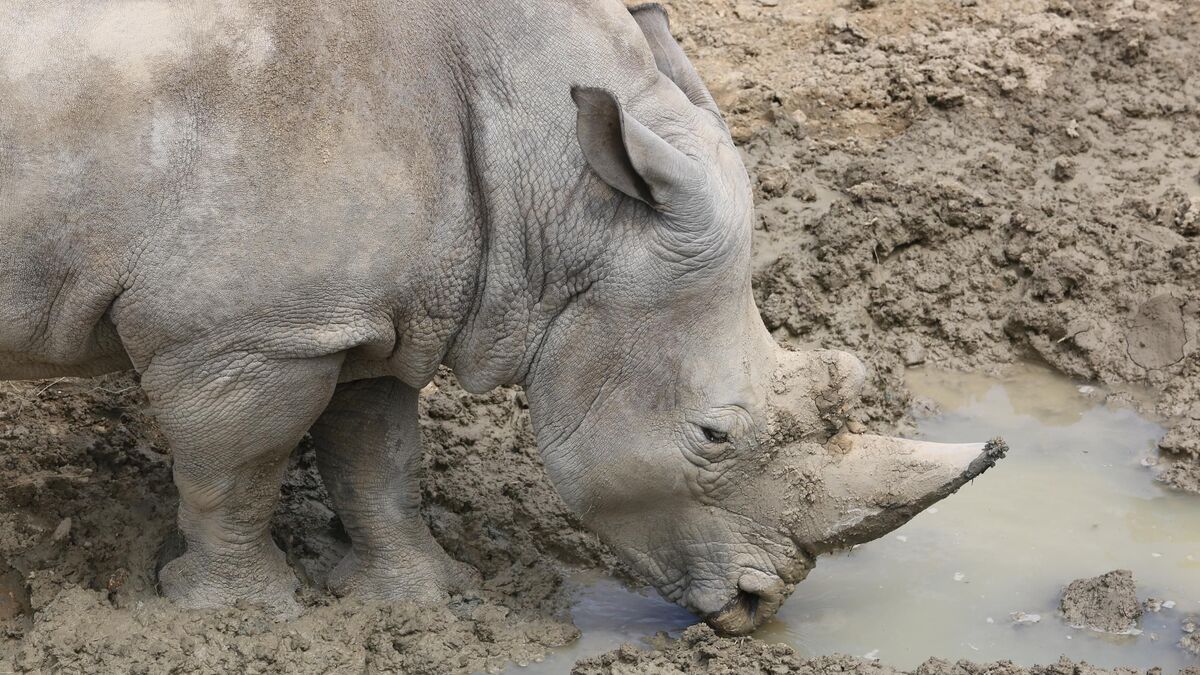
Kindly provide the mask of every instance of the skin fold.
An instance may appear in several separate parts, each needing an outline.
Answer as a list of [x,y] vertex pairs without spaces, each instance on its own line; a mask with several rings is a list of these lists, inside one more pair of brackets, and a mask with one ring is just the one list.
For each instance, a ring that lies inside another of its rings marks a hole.
[[297,582],[267,531],[287,456],[311,429],[323,478],[354,545],[329,582],[336,593],[437,603],[476,576],[439,549],[419,515],[417,393],[443,364],[476,393],[504,384],[524,384],[546,469],[566,502],[660,592],[730,633],[746,633],[766,621],[823,551],[879,536],[981,472],[1003,452],[1000,445],[939,449],[895,439],[838,434],[862,384],[863,366],[848,353],[789,351],[773,343],[753,304],[749,266],[752,208],[749,179],[712,98],[671,36],[663,9],[605,0],[321,3],[241,0],[30,3],[0,0],[0,223],[0,378],[24,379],[136,369],[172,449],[186,552],[161,569],[163,593],[193,608],[253,602],[293,615]]

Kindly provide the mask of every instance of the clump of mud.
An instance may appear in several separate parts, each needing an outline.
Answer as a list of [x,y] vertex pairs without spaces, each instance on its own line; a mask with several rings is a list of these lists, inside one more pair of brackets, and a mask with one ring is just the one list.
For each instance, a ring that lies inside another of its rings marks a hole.
[[1137,622],[1142,614],[1142,606],[1138,599],[1133,574],[1128,570],[1115,570],[1093,578],[1076,579],[1065,588],[1060,603],[1060,610],[1068,624],[1074,627],[1085,628],[1107,633],[1127,634],[1137,630]]
[[1200,419],[1189,419],[1174,426],[1159,443],[1164,464],[1159,477],[1169,484],[1200,494]]
[[29,593],[24,576],[18,571],[4,564],[0,568],[0,621],[12,620],[31,613],[29,602]]
[[[685,630],[678,640],[656,639],[653,650],[643,650],[631,645],[625,645],[599,656],[579,661],[572,671],[572,675],[594,675],[773,674],[819,675],[836,673],[850,675],[981,675],[985,674],[1028,675],[1130,675],[1140,672],[1132,669],[1104,670],[1063,658],[1056,664],[1048,666],[1020,667],[1006,661],[984,664],[962,661],[954,663],[932,657],[912,671],[903,671],[869,659],[840,655],[825,656],[809,659],[800,656],[789,646],[739,638],[720,638],[707,625],[696,625]],[[1147,675],[1158,675],[1158,669],[1151,669]]]
[[1184,620],[1181,625],[1183,635],[1178,645],[1181,648],[1195,656],[1200,657],[1200,616],[1193,616]]

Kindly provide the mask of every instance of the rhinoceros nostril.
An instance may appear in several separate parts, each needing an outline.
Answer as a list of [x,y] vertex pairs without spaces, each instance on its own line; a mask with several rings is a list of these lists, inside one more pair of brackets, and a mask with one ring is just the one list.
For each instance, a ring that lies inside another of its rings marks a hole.
[[757,624],[757,615],[763,600],[761,596],[755,593],[739,590],[735,601],[747,616],[751,623]]
[[705,618],[716,631],[728,635],[744,635],[753,631],[770,619],[778,610],[786,596],[788,587],[782,580],[775,576],[756,571],[748,571],[740,577],[734,596],[717,612]]
[[734,636],[747,634],[755,630],[764,618],[761,613],[764,604],[762,598],[754,593],[738,590],[733,598],[719,611],[707,617],[706,621],[720,634]]

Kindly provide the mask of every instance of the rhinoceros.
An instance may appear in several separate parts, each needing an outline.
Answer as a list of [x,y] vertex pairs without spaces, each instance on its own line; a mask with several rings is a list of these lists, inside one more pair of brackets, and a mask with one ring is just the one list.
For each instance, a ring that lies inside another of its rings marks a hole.
[[775,343],[756,310],[751,287],[751,182],[712,96],[671,34],[664,9],[653,4],[628,8],[615,0],[319,1],[311,0],[68,0],[49,4],[3,0],[0,61],[0,378],[89,376],[133,367],[171,446],[185,551],[159,573],[162,593],[188,608],[257,603],[285,616],[297,612],[296,579],[268,531],[288,455],[307,432],[316,444],[319,469],[353,546],[328,579],[331,591],[383,601],[439,602],[476,576],[439,547],[419,514],[418,394],[443,364],[473,393],[513,384],[524,386],[545,469],[567,505],[659,592],[729,634],[749,633],[769,618],[822,552],[879,537],[993,465],[1002,445],[940,445],[848,432],[844,423],[864,381],[864,366],[847,352],[794,350]]

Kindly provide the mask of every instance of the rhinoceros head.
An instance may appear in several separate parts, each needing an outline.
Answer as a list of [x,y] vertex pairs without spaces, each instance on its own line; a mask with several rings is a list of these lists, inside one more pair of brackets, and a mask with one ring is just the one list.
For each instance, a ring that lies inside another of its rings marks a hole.
[[832,351],[795,352],[775,344],[760,318],[750,286],[751,190],[747,173],[707,91],[671,37],[656,7],[634,11],[664,75],[645,104],[629,106],[605,89],[575,88],[578,142],[597,188],[619,203],[609,226],[615,233],[604,270],[551,325],[529,385],[530,406],[548,472],[567,503],[649,583],[726,634],[744,634],[764,623],[812,567],[816,554],[880,537],[985,470],[1003,450],[1001,445],[940,445],[846,432],[844,424],[864,381],[864,366],[850,354]]

